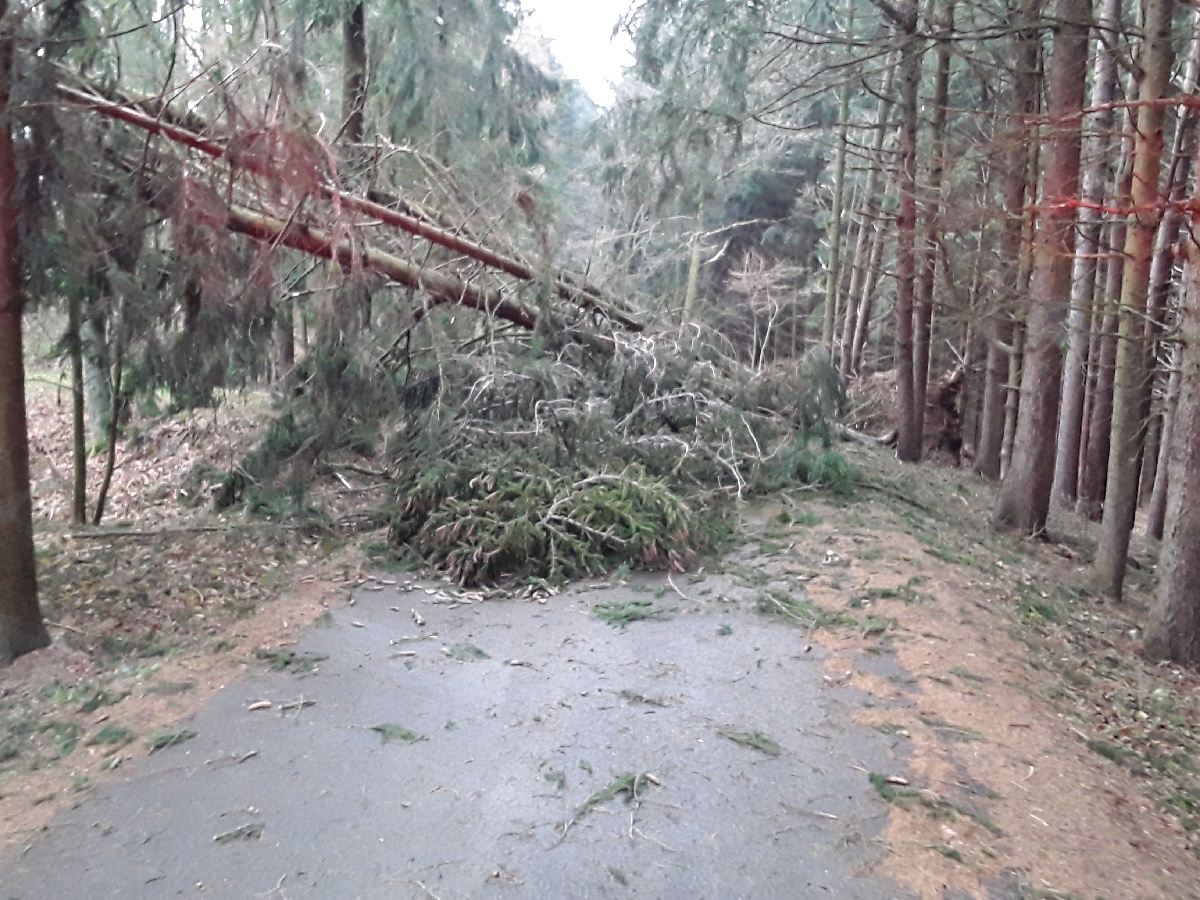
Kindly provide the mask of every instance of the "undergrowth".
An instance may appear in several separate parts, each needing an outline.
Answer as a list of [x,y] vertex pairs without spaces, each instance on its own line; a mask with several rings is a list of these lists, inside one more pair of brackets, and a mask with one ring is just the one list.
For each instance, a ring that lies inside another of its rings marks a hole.
[[506,578],[537,578],[556,583],[622,566],[684,571],[699,555],[717,550],[729,540],[736,503],[751,496],[804,483],[844,496],[853,492],[858,477],[832,443],[831,421],[842,401],[837,374],[819,356],[756,374],[698,337],[687,341],[623,334],[569,339],[540,334],[449,347],[450,321],[439,313],[426,318],[425,346],[371,363],[343,352],[318,354],[302,373],[304,390],[288,402],[259,448],[225,479],[216,504],[244,503],[264,515],[302,512],[306,479],[330,456],[377,451],[395,488],[378,514],[389,524],[389,540],[465,586]]

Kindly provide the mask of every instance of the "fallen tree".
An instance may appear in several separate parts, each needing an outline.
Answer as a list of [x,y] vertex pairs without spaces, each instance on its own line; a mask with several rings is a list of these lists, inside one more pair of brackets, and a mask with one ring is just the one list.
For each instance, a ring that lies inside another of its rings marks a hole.
[[[127,100],[123,102],[60,84],[56,88],[63,98],[84,108],[137,127],[218,160],[225,160],[233,167],[278,180],[280,173],[263,146],[258,146],[254,133],[240,140],[216,141],[181,125],[180,121],[199,126],[194,117],[178,117],[163,104],[144,112],[147,101]],[[522,281],[537,281],[537,275],[531,265],[463,237],[423,219],[339,189],[315,165],[318,155],[314,155],[314,169],[309,187],[332,202],[336,208],[357,212]],[[520,315],[510,305],[484,303],[478,293],[468,287],[461,302],[448,300],[444,289],[452,287],[443,276],[426,271],[376,250],[379,257],[377,270],[403,284],[418,287],[433,283],[437,302],[458,302],[484,312],[491,312],[525,327],[533,327],[533,317]],[[632,314],[572,273],[561,271],[553,274],[554,291],[559,297],[588,310],[594,310],[628,330],[641,331],[645,326]],[[310,238],[296,232],[309,226],[290,224],[280,231],[268,223],[273,217],[246,209],[244,215],[231,213],[230,228],[255,237],[259,231],[269,240],[281,240],[282,230],[290,233],[284,245],[340,262],[343,255],[353,256],[352,249],[315,252],[304,247],[331,248],[341,242]],[[407,270],[401,277],[393,277],[392,273]]]
[[[389,501],[362,519],[373,527],[384,523],[396,552],[413,554],[464,584],[528,576],[559,581],[622,564],[683,569],[700,552],[714,548],[728,529],[724,512],[748,496],[801,483],[848,491],[854,479],[833,443],[832,419],[842,403],[840,380],[822,353],[794,365],[752,369],[722,351],[720,337],[697,326],[647,334],[640,319],[569,272],[538,278],[522,260],[451,232],[435,213],[397,210],[339,189],[315,147],[292,135],[274,160],[266,130],[217,141],[193,129],[200,124],[139,102],[106,98],[63,87],[62,96],[91,111],[132,125],[212,160],[147,150],[134,162],[114,149],[109,157],[146,187],[147,199],[204,242],[223,231],[333,262],[345,272],[372,271],[429,299],[406,312],[414,323],[382,358],[333,341],[312,346],[293,371],[294,391],[258,448],[229,473],[207,473],[207,494],[221,507],[243,502],[268,514],[303,510],[307,481],[342,454],[388,448],[373,464],[391,490]],[[496,330],[427,314],[447,305],[464,306],[516,327]],[[394,252],[397,235],[383,232],[369,244],[358,233],[363,225],[386,225],[440,250]]]

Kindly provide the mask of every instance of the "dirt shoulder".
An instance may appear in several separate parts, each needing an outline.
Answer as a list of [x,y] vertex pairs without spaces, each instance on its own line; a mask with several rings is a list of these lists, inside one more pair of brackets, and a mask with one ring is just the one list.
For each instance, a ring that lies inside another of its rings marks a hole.
[[[878,455],[856,454],[856,462],[888,489],[836,508],[817,499],[780,509],[784,517],[808,523],[800,541],[793,526],[765,528],[805,582],[815,606],[831,612],[854,610],[867,617],[867,628],[834,628],[820,639],[841,651],[827,663],[832,683],[857,686],[889,705],[860,714],[859,720],[893,736],[898,750],[909,753],[908,785],[877,784],[894,809],[884,836],[892,852],[886,871],[923,898],[953,888],[981,897],[1006,887],[1016,896],[1155,898],[1200,896],[1200,845],[1195,830],[1200,788],[1200,683],[1195,674],[1148,663],[1141,657],[1137,624],[1145,613],[1154,547],[1138,547],[1141,571],[1124,607],[1088,593],[1089,527],[1072,517],[1052,523],[1050,542],[1020,541],[987,525],[991,488],[963,472],[905,469]],[[884,678],[873,672],[880,654],[892,658],[903,673]]]

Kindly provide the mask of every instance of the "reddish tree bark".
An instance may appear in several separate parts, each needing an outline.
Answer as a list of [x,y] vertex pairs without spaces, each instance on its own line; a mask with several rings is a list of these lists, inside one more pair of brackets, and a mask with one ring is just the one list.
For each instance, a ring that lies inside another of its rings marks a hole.
[[[1039,92],[1038,63],[1039,36],[1033,25],[1038,10],[1035,0],[1025,0],[1013,16],[1012,25],[1015,31],[1015,54],[1014,79],[1009,107],[1012,126],[1008,131],[1002,169],[1006,182],[1004,197],[1005,220],[1000,247],[1002,276],[1007,282],[1001,287],[1006,293],[1018,290],[1025,202],[1029,183],[1027,141],[1029,130],[1028,120],[1037,111]],[[982,406],[975,469],[976,473],[992,480],[999,480],[1004,439],[1013,326],[1010,296],[992,312],[986,325],[987,345]]]
[[1049,85],[1048,117],[1052,131],[1046,138],[1047,153],[1042,207],[1035,240],[1025,358],[1013,458],[1002,483],[994,516],[996,522],[1032,535],[1043,530],[1048,516],[1054,472],[1055,440],[1060,396],[1063,355],[1060,333],[1067,315],[1074,241],[1075,201],[1078,191],[1081,140],[1080,117],[1083,105],[1091,11],[1091,0],[1058,0]]
[[1193,666],[1200,665],[1200,552],[1200,504],[1195,501],[1200,495],[1200,304],[1200,248],[1193,237],[1200,224],[1193,212],[1189,242],[1189,272],[1190,290],[1181,316],[1182,366],[1176,421],[1169,456],[1168,523],[1159,568],[1160,579],[1158,596],[1145,635],[1145,648],[1148,656]]
[[1063,390],[1056,456],[1053,501],[1059,507],[1068,507],[1076,500],[1090,332],[1102,223],[1098,205],[1103,203],[1110,175],[1107,157],[1113,142],[1112,130],[1116,111],[1111,107],[1117,84],[1115,32],[1119,26],[1122,0],[1104,0],[1100,16],[1101,37],[1093,68],[1090,106],[1100,110],[1090,115],[1084,126],[1088,132],[1086,142],[1088,159],[1083,178],[1082,198],[1085,205],[1080,211],[1068,325],[1068,348],[1064,367]]
[[1169,87],[1174,58],[1171,40],[1172,0],[1145,0],[1144,25],[1131,198],[1133,212],[1128,223],[1124,252],[1125,262],[1120,301],[1116,365],[1114,376],[1112,432],[1101,538],[1095,562],[1096,583],[1113,597],[1121,597],[1126,567],[1128,549],[1136,512],[1139,477],[1152,372],[1146,329],[1148,294],[1156,233],[1161,219],[1159,186],[1163,143],[1164,106],[1161,102]]
[[38,601],[29,473],[29,454],[26,415],[22,337],[23,300],[19,270],[18,215],[15,198],[17,182],[11,133],[12,122],[9,106],[13,65],[12,22],[2,21],[7,11],[7,0],[0,0],[0,664],[50,644]]

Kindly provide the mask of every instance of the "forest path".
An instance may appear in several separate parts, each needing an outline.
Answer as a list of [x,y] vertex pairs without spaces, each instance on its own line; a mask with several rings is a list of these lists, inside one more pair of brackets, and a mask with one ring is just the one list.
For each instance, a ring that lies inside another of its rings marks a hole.
[[[4,898],[211,896],[235,898],[513,897],[880,898],[911,896],[873,870],[885,852],[878,838],[888,814],[867,774],[904,768],[892,751],[899,739],[851,722],[854,712],[879,702],[824,675],[827,653],[797,627],[754,611],[754,591],[723,574],[701,580],[652,578],[579,586],[541,603],[525,600],[472,600],[440,583],[384,575],[303,635],[286,670],[263,672],[220,692],[186,727],[198,736],[128,765],[126,777],[102,787],[56,818],[45,835],[0,865]],[[664,614],[612,628],[594,614],[596,604],[634,601]],[[636,776],[636,800],[616,791],[624,775]],[[729,737],[767,737],[760,750]],[[879,675],[896,663],[878,655]]]

